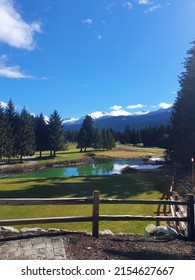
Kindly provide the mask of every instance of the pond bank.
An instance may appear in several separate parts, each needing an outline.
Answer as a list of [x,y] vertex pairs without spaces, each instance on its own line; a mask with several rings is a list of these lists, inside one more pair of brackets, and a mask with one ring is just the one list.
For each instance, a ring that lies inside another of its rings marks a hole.
[[40,163],[35,162],[35,163],[32,162],[27,164],[27,163],[20,164],[8,165],[1,166],[0,170],[0,174],[20,173],[21,172],[29,172],[42,170],[47,168],[58,167],[78,166],[81,165],[89,164],[93,162],[93,160],[91,157],[87,156],[83,156],[82,158],[73,160],[64,160],[60,161],[58,160],[54,161],[50,161],[42,163],[38,162]]

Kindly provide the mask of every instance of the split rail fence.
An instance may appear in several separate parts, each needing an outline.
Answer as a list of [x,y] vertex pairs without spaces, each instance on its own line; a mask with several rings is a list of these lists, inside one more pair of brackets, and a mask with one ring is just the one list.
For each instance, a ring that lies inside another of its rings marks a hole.
[[[192,195],[189,196],[187,201],[171,200],[135,200],[113,199],[108,199],[100,198],[100,194],[99,191],[95,190],[92,198],[65,198],[53,199],[39,198],[41,199],[28,198],[0,199],[0,205],[8,206],[13,205],[56,205],[71,205],[92,204],[92,215],[90,216],[53,217],[43,218],[15,219],[4,220],[0,220],[0,226],[17,225],[35,224],[50,223],[83,222],[92,222],[92,235],[98,238],[99,234],[99,221],[158,221],[164,221],[168,222],[179,223],[184,222],[187,226],[187,235],[190,240],[195,240],[195,225],[194,196]],[[170,208],[174,207],[185,206],[187,209],[187,216],[177,216],[173,215],[169,216],[145,216],[137,215],[139,216],[127,215],[100,215],[99,212],[100,204],[127,204],[131,205],[136,204],[148,205],[151,204],[160,206],[162,205],[166,206],[167,204]]]

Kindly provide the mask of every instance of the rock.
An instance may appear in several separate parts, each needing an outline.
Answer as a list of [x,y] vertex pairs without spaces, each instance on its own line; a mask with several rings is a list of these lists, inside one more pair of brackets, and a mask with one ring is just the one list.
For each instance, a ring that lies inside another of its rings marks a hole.
[[156,226],[152,224],[150,224],[145,228],[144,235],[146,237],[155,236],[166,235],[177,236],[178,234],[178,232],[174,229],[168,226]]
[[156,234],[159,235],[163,234],[174,235],[178,235],[178,232],[174,229],[168,226],[159,226],[158,225]]
[[32,232],[47,232],[45,230],[37,227],[33,227],[35,228],[23,228],[19,231],[23,233]]
[[101,231],[98,233],[101,235],[114,235],[110,230],[106,229],[107,230]]
[[157,227],[155,225],[151,224],[150,224],[145,228],[144,235],[146,237],[151,237],[149,236],[154,235],[154,233],[158,232],[157,231]]
[[14,227],[6,226],[1,226],[0,228],[0,232],[12,232],[19,233],[19,230],[15,229]]
[[123,174],[130,174],[137,173],[137,170],[136,169],[129,166],[127,166],[125,167],[121,170],[122,175]]
[[50,232],[54,232],[52,231],[58,232],[63,231],[61,229],[57,228],[49,228],[48,231]]

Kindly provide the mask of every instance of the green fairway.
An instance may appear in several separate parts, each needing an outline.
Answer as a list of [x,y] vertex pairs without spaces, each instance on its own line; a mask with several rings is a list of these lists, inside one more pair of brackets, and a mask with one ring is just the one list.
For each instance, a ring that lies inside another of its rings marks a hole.
[[[166,176],[166,170],[158,170],[153,171],[139,172],[135,174],[127,175],[99,176],[75,177],[64,178],[66,177],[50,178],[9,179],[1,178],[0,198],[46,198],[71,197],[92,197],[93,190],[97,189],[101,192],[101,197],[132,199],[160,199],[164,193],[167,193],[171,181],[170,177]],[[30,218],[39,217],[53,217],[64,216],[91,215],[92,209],[91,205],[67,206],[43,206],[0,206],[0,219]],[[100,205],[100,214],[106,214],[151,215],[155,215],[157,207],[149,205],[145,206],[141,205]],[[143,233],[145,226],[149,222],[100,222],[100,230],[109,229],[114,232],[124,232]],[[69,230],[84,230],[91,231],[91,223],[69,223],[65,224],[49,224],[35,225],[47,229],[52,227],[63,228]]]

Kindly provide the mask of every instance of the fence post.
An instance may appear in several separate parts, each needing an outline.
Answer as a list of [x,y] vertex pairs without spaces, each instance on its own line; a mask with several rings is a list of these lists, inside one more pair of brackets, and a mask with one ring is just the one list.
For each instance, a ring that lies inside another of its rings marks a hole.
[[[178,205],[175,205],[175,216],[177,216],[177,212],[179,212],[179,208]],[[179,200],[179,196],[177,195],[175,195],[175,201],[178,201]],[[176,229],[178,229],[179,223],[178,221],[175,222],[176,226]]]
[[92,236],[98,238],[99,236],[99,198],[100,192],[97,190],[96,189],[93,193],[93,208],[92,225]]
[[191,240],[195,240],[195,223],[194,218],[195,220],[194,201],[194,195],[189,195],[188,199],[187,214],[189,220],[188,223],[188,238]]

